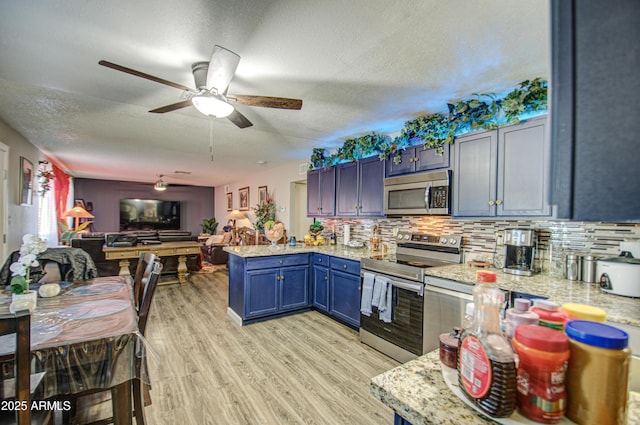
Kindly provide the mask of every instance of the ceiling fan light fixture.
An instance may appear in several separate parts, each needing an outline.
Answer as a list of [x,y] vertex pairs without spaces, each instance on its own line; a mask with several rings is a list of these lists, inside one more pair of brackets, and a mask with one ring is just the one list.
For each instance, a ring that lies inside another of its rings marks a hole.
[[154,185],[154,190],[159,191],[163,191],[167,190],[168,184],[165,182],[161,180],[161,177]]
[[192,102],[198,111],[205,115],[219,118],[223,118],[229,116],[234,111],[234,107],[232,105],[217,97],[209,95],[199,95],[192,98]]

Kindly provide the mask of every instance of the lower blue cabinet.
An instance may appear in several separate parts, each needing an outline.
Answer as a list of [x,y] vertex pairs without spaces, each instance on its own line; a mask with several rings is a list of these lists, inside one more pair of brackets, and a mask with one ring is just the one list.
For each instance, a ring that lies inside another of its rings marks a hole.
[[272,314],[276,313],[278,308],[278,277],[280,274],[280,269],[268,269],[264,270],[253,270],[247,271],[245,302],[246,308],[245,317],[254,317]]
[[361,296],[360,263],[356,261],[348,260],[336,257],[330,257],[330,263],[329,312],[330,315],[335,317],[354,328],[358,328],[360,324],[360,302]]
[[278,311],[285,311],[309,307],[309,270],[308,266],[293,266],[280,269],[280,275],[277,277],[279,290],[279,302]]
[[329,270],[327,267],[323,266],[314,265],[313,270],[313,280],[312,284],[313,298],[313,306],[317,309],[326,313],[329,313]]

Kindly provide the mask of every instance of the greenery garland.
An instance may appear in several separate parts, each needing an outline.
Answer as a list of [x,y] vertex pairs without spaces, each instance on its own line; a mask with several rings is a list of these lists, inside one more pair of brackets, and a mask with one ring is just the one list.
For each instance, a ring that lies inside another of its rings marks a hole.
[[345,140],[344,144],[333,154],[327,158],[325,149],[313,148],[309,166],[310,170],[334,165],[340,162],[350,162],[378,153],[380,160],[392,157],[395,163],[401,163],[401,154],[407,147],[416,144],[417,139],[421,141],[425,149],[436,149],[436,153],[442,153],[444,144],[453,144],[456,135],[483,129],[495,129],[502,125],[519,122],[521,116],[547,110],[548,82],[539,77],[532,80],[526,80],[522,82],[502,99],[491,93],[473,93],[470,98],[447,104],[448,114],[435,113],[419,117],[406,122],[399,136],[392,140],[388,137],[375,132],[358,138]]

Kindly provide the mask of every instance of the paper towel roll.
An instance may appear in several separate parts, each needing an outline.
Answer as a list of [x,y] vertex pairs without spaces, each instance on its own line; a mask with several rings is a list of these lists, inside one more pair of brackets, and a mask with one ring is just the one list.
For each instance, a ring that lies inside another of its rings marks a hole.
[[350,236],[351,226],[348,224],[344,224],[344,237],[343,237],[345,245],[349,243],[350,241]]

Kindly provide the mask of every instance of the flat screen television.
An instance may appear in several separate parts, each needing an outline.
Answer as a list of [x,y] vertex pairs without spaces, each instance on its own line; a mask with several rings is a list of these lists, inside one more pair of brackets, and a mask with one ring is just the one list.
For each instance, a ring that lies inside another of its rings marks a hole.
[[145,199],[120,199],[120,230],[176,230],[181,228],[180,201],[169,201]]

